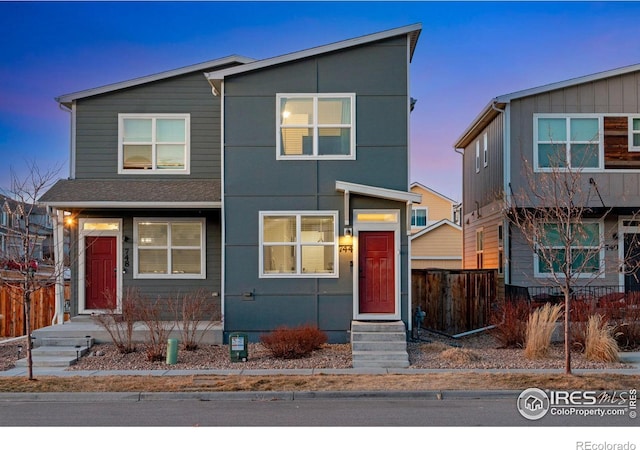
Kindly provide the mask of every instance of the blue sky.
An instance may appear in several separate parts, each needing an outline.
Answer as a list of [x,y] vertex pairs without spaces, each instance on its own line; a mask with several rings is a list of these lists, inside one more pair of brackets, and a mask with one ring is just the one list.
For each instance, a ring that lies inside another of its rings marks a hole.
[[491,98],[519,90],[633,64],[640,63],[640,40],[637,35],[640,3],[632,2],[305,2],[203,2],[0,2],[0,156],[0,187],[7,187],[10,167],[20,173],[28,160],[37,160],[41,169],[62,164],[61,178],[68,175],[70,115],[60,109],[53,98],[65,94],[236,54],[261,59],[419,22],[424,27],[411,66],[411,96],[419,100],[411,117],[412,179],[454,199],[461,200],[461,157],[453,151],[453,143]]

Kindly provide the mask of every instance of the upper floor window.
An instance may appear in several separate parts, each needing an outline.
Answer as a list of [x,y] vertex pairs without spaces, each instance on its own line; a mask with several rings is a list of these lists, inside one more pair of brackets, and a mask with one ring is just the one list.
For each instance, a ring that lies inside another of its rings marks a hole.
[[338,247],[337,212],[309,211],[300,213],[292,212],[260,212],[260,277],[338,277]]
[[428,213],[428,209],[423,207],[420,207],[412,209],[411,224],[412,227],[426,227],[427,225]]
[[355,94],[279,94],[276,96],[277,110],[277,159],[355,159]]
[[476,173],[479,173],[480,169],[480,141],[478,140],[476,141],[475,152],[475,169]]
[[190,146],[190,114],[119,114],[119,162],[118,173],[144,173],[189,174]]
[[488,167],[488,136],[486,132],[483,136],[483,165],[484,167]]
[[534,156],[535,168],[542,171],[556,169],[602,169],[601,144],[601,117],[585,115],[566,116],[556,115],[534,115]]
[[6,211],[2,210],[1,212],[0,210],[0,225],[5,226],[5,227],[8,226],[9,219],[9,215]]
[[640,151],[640,117],[629,117],[629,133],[630,151]]

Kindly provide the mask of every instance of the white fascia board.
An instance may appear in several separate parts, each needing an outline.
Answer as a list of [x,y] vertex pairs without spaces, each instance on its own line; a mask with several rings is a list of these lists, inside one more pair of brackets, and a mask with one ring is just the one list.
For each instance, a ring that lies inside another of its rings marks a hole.
[[226,57],[159,73],[99,87],[63,95],[54,99],[59,103],[64,104],[69,104],[78,99],[84,98],[131,87],[168,78],[169,78],[209,68],[215,65],[223,65],[236,62],[242,64],[252,63],[256,59],[236,55]]
[[336,191],[348,192],[354,194],[358,194],[373,197],[382,198],[391,200],[408,202],[419,203],[422,199],[422,195],[409,192],[395,190],[347,182],[340,181],[336,181]]
[[567,80],[553,83],[508,94],[497,97],[496,100],[501,103],[507,103],[513,100],[550,91],[587,83],[621,75],[637,71],[640,71],[640,64],[636,64],[619,68],[588,75]]
[[207,73],[205,75],[210,81],[217,80],[221,80],[228,76],[260,69],[305,58],[316,56],[321,54],[344,49],[405,34],[412,34],[412,38],[411,45],[415,47],[418,36],[422,28],[422,24],[415,24],[406,26],[363,36],[313,48],[261,60],[238,66]]
[[468,144],[469,140],[474,138],[473,132],[480,128],[479,125],[485,125],[491,119],[497,115],[497,111],[493,112],[495,106],[502,108],[514,100],[542,93],[574,86],[638,71],[640,71],[640,64],[636,64],[615,69],[544,85],[498,96],[493,99],[487,104],[476,118],[472,121],[470,126],[466,129],[454,144],[454,148],[462,148]]
[[428,187],[418,182],[415,182],[411,183],[410,188],[413,187],[418,187],[427,191],[449,202],[453,205],[457,205],[459,203],[454,200]]
[[443,219],[439,221],[412,235],[410,236],[410,240],[413,240],[422,236],[427,233],[444,225],[448,225],[459,231],[462,231],[462,227],[447,219]]
[[86,201],[84,202],[40,202],[41,204],[59,209],[96,208],[119,208],[126,209],[130,208],[143,209],[155,208],[172,209],[191,209],[195,208],[212,209],[221,209],[221,202],[130,202]]

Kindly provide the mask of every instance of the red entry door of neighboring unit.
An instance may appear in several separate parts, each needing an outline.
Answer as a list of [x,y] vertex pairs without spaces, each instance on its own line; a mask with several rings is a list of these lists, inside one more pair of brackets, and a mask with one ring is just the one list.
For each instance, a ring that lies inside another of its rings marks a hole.
[[391,314],[395,313],[395,282],[394,231],[367,231],[359,233],[359,310],[360,314],[379,313]]
[[116,249],[116,237],[86,237],[85,284],[85,309],[91,310],[96,309],[105,309],[112,310],[116,308],[116,282],[117,278]]

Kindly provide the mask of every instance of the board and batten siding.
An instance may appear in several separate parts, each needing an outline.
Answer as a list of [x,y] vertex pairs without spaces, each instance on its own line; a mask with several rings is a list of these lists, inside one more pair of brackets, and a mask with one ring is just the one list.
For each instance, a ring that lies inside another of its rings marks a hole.
[[[510,145],[511,149],[511,182],[514,192],[523,192],[527,187],[527,179],[521,175],[524,168],[523,160],[533,162],[533,118],[535,113],[585,113],[609,116],[622,116],[640,113],[640,72],[634,72],[550,91],[519,99],[512,100],[510,109],[511,131]],[[636,205],[640,204],[640,184],[638,180],[640,173],[640,168],[627,168],[619,165],[615,168],[609,163],[610,170],[585,173],[583,186],[586,192],[589,188],[589,179],[593,177],[605,205],[609,207]]]
[[[75,173],[76,179],[133,178],[153,179],[166,178],[220,178],[220,98],[213,95],[209,84],[201,71],[191,73],[91,97],[83,98],[76,101],[76,140]],[[118,174],[118,117],[120,113],[142,113],[146,114],[163,113],[190,113],[190,175],[163,175],[159,174],[147,175],[143,174],[129,175]]]
[[[475,209],[489,204],[501,197],[503,190],[503,149],[504,145],[503,136],[503,115],[499,114],[486,126],[464,150],[464,157],[463,183],[464,187],[463,198],[463,216],[469,214]],[[485,168],[483,154],[485,133],[487,137],[488,151],[487,166]],[[480,153],[479,158],[479,169],[476,173],[476,142],[479,142]]]

